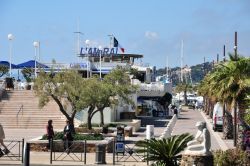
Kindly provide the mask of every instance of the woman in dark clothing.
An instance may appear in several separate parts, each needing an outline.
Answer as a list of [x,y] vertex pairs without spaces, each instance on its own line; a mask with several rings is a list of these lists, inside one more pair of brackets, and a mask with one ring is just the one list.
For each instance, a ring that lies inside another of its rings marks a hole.
[[54,136],[53,126],[52,125],[53,121],[52,120],[48,120],[48,125],[46,127],[47,134],[47,138],[49,142],[48,146],[47,147],[49,150],[51,140]]
[[72,125],[71,125],[69,120],[66,120],[66,126],[64,128],[64,148],[67,152],[68,154],[69,152],[69,150],[72,144],[73,138],[74,129]]

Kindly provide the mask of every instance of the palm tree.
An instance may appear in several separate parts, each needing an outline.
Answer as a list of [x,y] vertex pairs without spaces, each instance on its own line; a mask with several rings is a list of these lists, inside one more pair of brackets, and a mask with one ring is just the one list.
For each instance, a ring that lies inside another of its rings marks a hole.
[[182,82],[184,83],[181,83],[176,86],[175,91],[181,93],[179,92],[184,92],[184,101],[185,105],[189,104],[187,102],[187,92],[189,92],[193,90],[193,88],[191,84],[186,83]]
[[181,160],[181,156],[180,152],[184,150],[187,146],[187,142],[191,141],[194,137],[188,133],[187,133],[179,135],[175,135],[171,137],[165,139],[165,138],[157,140],[157,139],[144,140],[140,141],[137,142],[137,146],[142,147],[139,151],[144,153],[145,154],[150,153],[144,157],[146,158],[144,159],[151,161],[156,161],[156,163],[159,163],[164,164],[170,166],[178,166],[177,161]]
[[[235,112],[237,108],[237,105],[239,109],[238,116],[239,120],[243,120],[245,110],[247,105],[244,99],[245,99],[250,90],[249,80],[250,76],[250,58],[248,58],[237,56],[232,56],[230,53],[229,58],[230,56],[230,61],[227,62],[219,65],[215,68],[213,72],[208,75],[206,79],[209,86],[208,90],[210,94],[210,97],[213,96],[219,101],[226,103],[231,106],[232,109],[233,107]],[[242,140],[240,140],[239,142],[238,140],[238,144],[241,147]],[[240,139],[242,139],[242,132],[239,133]]]

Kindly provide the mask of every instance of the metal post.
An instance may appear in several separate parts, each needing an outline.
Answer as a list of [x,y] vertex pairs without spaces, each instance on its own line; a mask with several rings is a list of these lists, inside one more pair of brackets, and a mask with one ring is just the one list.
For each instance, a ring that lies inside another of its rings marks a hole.
[[101,55],[102,57],[102,51],[100,49],[100,58],[99,56],[100,60],[99,65],[100,65],[99,69],[100,75],[100,81],[102,77],[102,72],[101,74],[102,70],[102,66],[101,68],[102,62],[101,63],[102,58]]
[[[235,100],[234,107],[234,145],[236,148],[237,144],[237,104]],[[235,54],[235,58],[237,58],[237,32],[235,32],[235,44],[234,48]]]
[[[149,155],[149,147],[147,147],[147,165],[149,165],[149,159],[148,161]],[[148,139],[147,142],[149,141]]]
[[23,164],[24,157],[23,159],[24,155],[24,137],[22,140],[22,152],[21,150],[22,155],[21,153],[22,162]]
[[115,138],[114,136],[113,143],[113,165],[115,165]]
[[53,148],[53,138],[51,138],[50,141],[50,164],[52,164],[52,160]]
[[205,61],[206,61],[204,56],[204,67],[203,65],[204,69],[204,77],[206,74],[206,66]]
[[87,141],[85,139],[84,148],[84,164],[86,164],[86,155],[87,145]]
[[224,44],[223,51],[223,61],[225,62],[226,61],[225,52],[225,46]]
[[30,143],[26,143],[24,147],[25,147],[24,150],[24,161],[23,166],[29,166],[30,164]]

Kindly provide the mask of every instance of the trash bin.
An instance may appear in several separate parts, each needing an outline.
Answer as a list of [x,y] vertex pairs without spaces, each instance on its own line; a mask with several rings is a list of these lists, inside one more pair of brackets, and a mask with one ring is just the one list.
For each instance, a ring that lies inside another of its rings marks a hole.
[[6,84],[6,88],[9,89],[14,89],[13,78],[9,77],[7,77],[5,78]]
[[96,144],[96,154],[95,161],[96,159],[95,164],[106,164],[106,144]]

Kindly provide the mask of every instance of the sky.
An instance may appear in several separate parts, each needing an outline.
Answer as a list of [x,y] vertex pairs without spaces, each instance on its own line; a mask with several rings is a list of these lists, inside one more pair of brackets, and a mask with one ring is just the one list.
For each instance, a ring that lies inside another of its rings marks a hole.
[[158,68],[165,67],[168,59],[169,67],[180,66],[181,46],[181,42],[183,39],[183,63],[191,66],[199,63],[203,63],[205,57],[206,61],[211,61],[216,59],[218,53],[222,60],[223,49],[223,45],[226,45],[226,52],[233,52],[234,40],[234,32],[238,31],[238,50],[239,54],[250,57],[250,0],[176,0],[172,1],[168,0],[126,0],[122,1],[112,0],[73,0],[69,1],[65,0],[0,0],[0,60],[9,60],[9,48],[10,42],[7,37],[8,34],[13,34],[15,38],[11,41],[12,45],[13,64],[18,64],[35,58],[35,49],[33,45],[34,41],[40,41],[40,61],[50,63],[54,58],[56,62],[65,63],[75,62],[79,60],[76,55],[77,36],[74,32],[78,31],[79,24],[79,31],[83,33],[80,37],[81,47],[85,47],[85,41],[90,39],[91,47],[97,47],[101,45],[104,47],[109,45],[109,34],[113,34],[119,42],[125,49],[125,53],[134,53],[144,55],[142,62]]

